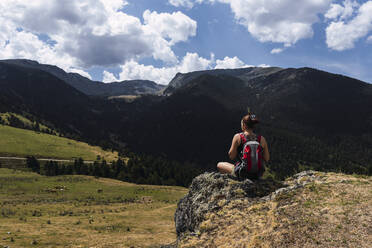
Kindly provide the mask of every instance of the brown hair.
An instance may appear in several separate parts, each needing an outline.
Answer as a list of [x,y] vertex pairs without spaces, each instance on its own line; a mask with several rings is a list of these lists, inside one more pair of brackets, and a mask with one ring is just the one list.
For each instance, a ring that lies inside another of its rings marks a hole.
[[253,129],[258,122],[259,124],[259,121],[256,115],[250,112],[242,118],[242,123],[243,121],[244,126],[250,129]]

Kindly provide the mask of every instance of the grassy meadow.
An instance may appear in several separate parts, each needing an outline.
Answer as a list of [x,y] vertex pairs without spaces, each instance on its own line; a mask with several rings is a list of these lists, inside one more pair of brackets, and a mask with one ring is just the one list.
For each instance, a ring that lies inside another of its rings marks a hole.
[[47,177],[29,172],[0,168],[0,247],[138,247],[154,247],[174,241],[176,237],[173,218],[178,200],[187,193],[187,189],[180,187],[138,185],[105,178],[96,178],[89,176],[65,176]]
[[[12,116],[16,118],[26,126],[29,127],[35,126],[36,122],[32,121],[25,117],[15,113],[7,112],[5,113],[0,113],[0,120],[2,120],[4,124],[9,125],[11,124],[9,120]],[[39,129],[42,131],[52,131],[54,130],[44,125],[39,123]],[[56,133],[58,134],[57,131]]]
[[0,125],[0,156],[25,156],[32,155],[38,157],[68,159],[81,157],[85,160],[95,160],[98,155],[105,158],[108,161],[116,160],[118,156],[117,152],[113,152],[105,151],[99,147],[95,146],[91,146],[86,143],[43,133],[11,127],[6,125]]

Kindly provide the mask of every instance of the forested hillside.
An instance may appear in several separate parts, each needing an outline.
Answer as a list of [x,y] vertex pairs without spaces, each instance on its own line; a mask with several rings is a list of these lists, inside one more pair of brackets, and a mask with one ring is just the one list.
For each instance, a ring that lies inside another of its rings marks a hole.
[[89,97],[47,72],[31,68],[0,62],[0,70],[3,75],[0,79],[0,111],[17,113],[35,120],[42,120],[55,130],[63,135],[119,151],[125,155],[133,152],[138,155],[147,154],[184,165],[191,164],[204,170],[215,170],[216,163],[221,160],[228,161],[227,153],[233,134],[240,131],[240,120],[249,107],[258,115],[260,122],[257,132],[265,136],[269,144],[272,159],[268,166],[275,176],[282,178],[307,168],[355,173],[372,174],[372,146],[372,85],[354,79],[309,68],[260,68],[232,70],[205,71],[196,73],[177,75],[166,94],[161,96],[155,95],[140,96],[128,102],[119,98],[108,100]]

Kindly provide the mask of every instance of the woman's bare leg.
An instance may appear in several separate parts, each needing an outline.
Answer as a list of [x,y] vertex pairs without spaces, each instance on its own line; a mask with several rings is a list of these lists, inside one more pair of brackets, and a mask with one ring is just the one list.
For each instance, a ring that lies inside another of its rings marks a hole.
[[230,163],[226,162],[219,162],[217,165],[217,167],[220,173],[227,174],[232,174],[232,173],[234,169],[234,165]]

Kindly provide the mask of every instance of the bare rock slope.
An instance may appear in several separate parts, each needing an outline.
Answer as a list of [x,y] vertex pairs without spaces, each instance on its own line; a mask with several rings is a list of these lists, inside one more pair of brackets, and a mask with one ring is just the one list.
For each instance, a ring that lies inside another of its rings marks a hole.
[[326,173],[311,171],[305,171],[288,178],[283,184],[267,179],[254,182],[247,180],[239,182],[228,176],[217,173],[204,173],[194,179],[189,192],[179,203],[175,215],[175,221],[178,240],[172,247],[371,247],[372,241],[372,178],[332,173]]

